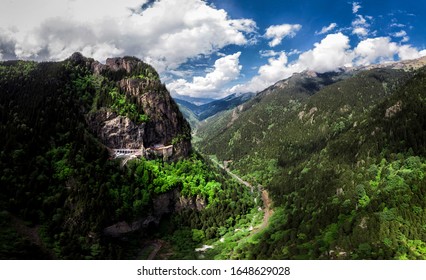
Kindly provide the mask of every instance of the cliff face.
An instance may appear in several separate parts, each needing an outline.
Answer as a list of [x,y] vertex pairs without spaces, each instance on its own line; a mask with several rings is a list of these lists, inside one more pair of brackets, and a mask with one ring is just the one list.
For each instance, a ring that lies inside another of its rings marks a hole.
[[[143,122],[135,122],[128,117],[121,115],[106,107],[88,114],[87,120],[93,132],[109,149],[119,149],[124,148],[129,149],[148,148],[160,145],[173,145],[173,159],[187,157],[191,149],[191,133],[190,126],[184,118],[175,102],[171,97],[165,86],[159,79],[158,73],[149,65],[132,56],[122,58],[108,58],[104,64],[86,59],[85,64],[90,64],[90,69],[94,74],[114,81],[120,95],[125,96],[126,100],[136,105],[139,113],[145,116]],[[78,55],[74,55],[74,60],[83,60]]]
[[103,144],[112,149],[116,149],[120,148],[127,149],[139,149],[144,142],[143,137],[145,133],[145,123],[138,125],[133,122],[127,117],[117,115],[117,113],[104,109],[88,115],[87,117],[87,121],[92,130],[103,143]]
[[184,118],[175,102],[171,97],[165,86],[161,84],[159,80],[150,80],[146,81],[132,78],[120,80],[120,89],[127,94],[136,98],[136,102],[142,107],[143,112],[147,115],[149,119],[144,128],[143,142],[145,147],[151,147],[158,144],[167,145],[174,144],[174,152],[178,157],[187,156],[191,147],[190,140],[190,126]]
[[186,209],[190,209],[200,211],[204,209],[207,201],[199,196],[187,198],[181,195],[181,193],[176,189],[160,195],[153,199],[152,208],[149,214],[131,223],[129,223],[122,221],[104,228],[103,233],[106,235],[114,237],[120,237],[121,235],[147,228],[151,226],[158,226],[163,216],[167,214],[180,212]]

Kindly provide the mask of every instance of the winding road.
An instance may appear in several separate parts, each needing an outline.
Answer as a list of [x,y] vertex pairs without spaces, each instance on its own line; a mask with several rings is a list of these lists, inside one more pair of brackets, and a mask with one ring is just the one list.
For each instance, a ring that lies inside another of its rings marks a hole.
[[[269,199],[269,194],[267,190],[264,189],[262,185],[257,185],[258,192],[262,194],[261,195],[264,207],[263,209],[264,215],[263,220],[261,225],[253,230],[251,234],[252,235],[258,232],[263,229],[268,225],[270,217],[271,217],[273,213],[272,206],[272,202],[270,198]],[[213,158],[210,157],[210,160],[216,164],[220,168],[227,172],[228,174],[239,182],[244,185],[250,189],[250,190],[252,194],[254,190],[254,186],[237,175],[233,173],[233,172]]]
[[[261,195],[264,207],[262,209],[264,213],[263,219],[261,224],[253,229],[250,234],[251,236],[259,232],[263,229],[267,227],[269,220],[273,213],[272,206],[272,202],[269,196],[268,191],[264,189],[262,185],[258,185],[257,190]],[[218,167],[225,171],[233,178],[250,189],[251,193],[253,193],[255,188],[254,186],[237,175],[235,174],[228,168],[221,164],[213,158],[210,158]],[[152,251],[148,256],[148,260],[152,260],[156,258],[157,254],[164,245],[164,241],[160,240],[155,240],[149,244],[154,247]]]

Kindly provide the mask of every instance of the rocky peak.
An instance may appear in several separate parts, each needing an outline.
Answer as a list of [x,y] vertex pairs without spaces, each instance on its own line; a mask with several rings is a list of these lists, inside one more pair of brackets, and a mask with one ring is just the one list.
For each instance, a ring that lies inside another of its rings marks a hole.
[[127,57],[124,58],[118,57],[114,58],[108,58],[106,61],[106,66],[110,69],[114,71],[117,71],[122,69],[126,71],[126,72],[130,74],[141,61],[139,59],[135,58]]
[[74,64],[79,65],[83,65],[87,67],[90,67],[92,63],[93,65],[94,60],[90,58],[87,58],[84,56],[79,52],[76,52],[72,54],[67,60],[73,63]]
[[112,112],[108,107],[89,114],[87,118],[89,124],[96,136],[101,139],[104,144],[111,149],[119,149],[126,148],[130,149],[149,148],[158,145],[168,146],[173,145],[173,158],[187,157],[191,148],[191,131],[189,125],[179,110],[177,105],[170,95],[164,84],[162,84],[157,73],[153,67],[134,57],[125,57],[121,58],[108,58],[105,65],[94,61],[91,66],[92,72],[115,82],[120,95],[136,105],[140,113],[146,116],[148,120],[137,125],[128,118]]
[[135,77],[145,78],[155,80],[159,80],[159,75],[151,65],[145,63],[136,57],[128,56],[124,57],[107,58],[105,65],[97,61],[92,61],[91,68],[94,73],[100,75],[108,75],[108,73],[115,73],[109,77],[113,76],[116,81],[119,81],[124,78]]
[[78,63],[87,61],[87,58],[83,56],[80,52],[76,52],[72,54],[69,59],[71,61]]
[[172,144],[175,145],[174,149],[176,153],[185,156],[189,152],[190,146],[190,129],[189,125],[179,110],[178,106],[172,98],[164,85],[160,81],[145,79],[124,79],[119,82],[120,90],[124,92],[128,95],[136,99],[136,101],[142,109],[144,113],[149,117],[149,121],[146,123],[144,137],[144,147],[150,147],[157,144],[168,145]]

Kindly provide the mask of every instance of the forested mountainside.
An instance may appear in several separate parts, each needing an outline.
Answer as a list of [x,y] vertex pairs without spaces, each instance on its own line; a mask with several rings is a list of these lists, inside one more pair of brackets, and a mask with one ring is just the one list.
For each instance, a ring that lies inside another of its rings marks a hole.
[[419,68],[425,59],[413,62],[330,73],[327,79],[315,73],[305,72],[278,83],[237,108],[213,117],[198,130],[196,147],[204,154],[226,161],[231,170],[253,184],[261,184],[270,192],[274,204],[275,212],[267,229],[250,243],[239,249],[239,258],[260,259],[426,259],[426,149],[426,68]]
[[[216,240],[257,213],[260,202],[255,203],[249,191],[218,170],[212,168],[198,155],[191,151],[191,129],[154,69],[135,57],[111,58],[102,64],[77,53],[62,62],[5,61],[0,63],[0,232],[0,259],[35,259],[44,258],[69,259],[186,258],[199,258],[195,248],[208,240]],[[160,257],[160,246],[165,255]]]
[[426,68],[419,68],[422,61],[325,73],[304,72],[279,82],[231,110],[219,113],[205,121],[196,133],[199,154],[191,150],[191,128],[153,68],[135,57],[111,58],[102,64],[77,53],[62,62],[5,61],[0,63],[0,226],[0,259],[154,259],[403,259],[426,259],[426,109]]

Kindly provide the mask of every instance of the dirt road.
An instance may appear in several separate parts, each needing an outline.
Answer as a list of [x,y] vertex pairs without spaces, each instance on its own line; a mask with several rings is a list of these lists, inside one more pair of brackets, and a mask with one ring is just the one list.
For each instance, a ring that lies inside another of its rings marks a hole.
[[[272,202],[270,198],[269,197],[269,193],[260,185],[257,186],[258,192],[262,194],[261,195],[264,207],[263,208],[264,215],[263,220],[261,225],[253,230],[251,234],[254,234],[265,228],[268,224],[269,220],[273,213],[272,206]],[[234,174],[231,170],[215,160],[211,158],[210,159],[222,169],[228,173],[228,174],[239,182],[244,185],[250,189],[250,190],[252,194],[255,188],[253,185],[239,177],[238,175]]]

